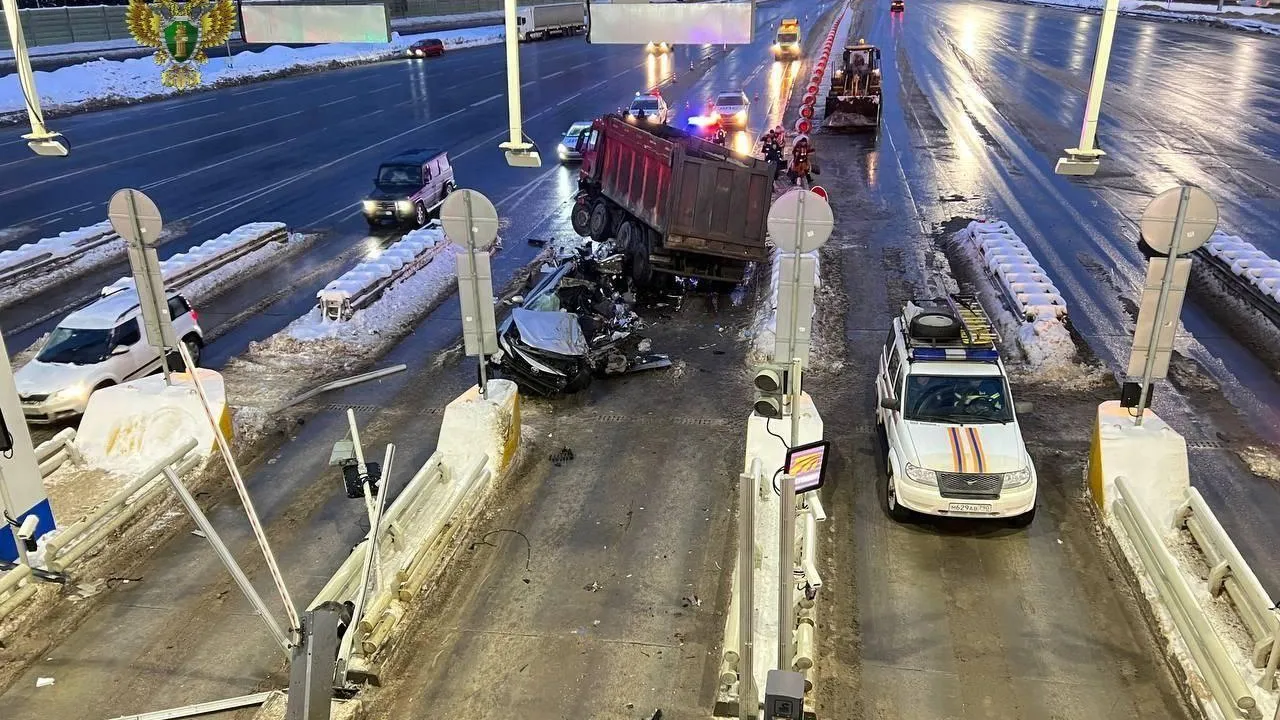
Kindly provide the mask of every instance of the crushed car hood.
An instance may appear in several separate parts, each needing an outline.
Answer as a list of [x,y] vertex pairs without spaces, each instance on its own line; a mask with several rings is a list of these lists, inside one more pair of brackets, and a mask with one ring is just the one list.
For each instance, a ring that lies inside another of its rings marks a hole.
[[579,357],[587,355],[590,350],[588,343],[584,335],[577,315],[566,312],[528,310],[523,308],[514,308],[512,312],[512,317],[521,340],[527,347],[545,352],[568,357]]
[[908,421],[905,426],[917,459],[912,463],[925,468],[942,472],[985,473],[1000,473],[1016,471],[1026,466],[1021,436],[1016,423],[998,424],[951,425]]

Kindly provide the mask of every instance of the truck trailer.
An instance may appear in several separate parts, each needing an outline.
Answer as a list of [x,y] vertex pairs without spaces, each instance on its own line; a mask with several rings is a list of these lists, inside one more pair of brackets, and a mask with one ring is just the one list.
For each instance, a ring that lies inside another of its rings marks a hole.
[[518,36],[521,41],[540,40],[552,35],[571,35],[586,30],[584,8],[581,3],[558,3],[543,5],[520,7],[517,11],[517,28]]
[[638,286],[650,285],[658,273],[736,284],[742,280],[747,264],[767,260],[766,221],[772,198],[774,170],[769,162],[739,154],[666,125],[632,125],[616,114],[600,118],[579,135],[578,146],[583,160],[571,223],[578,234],[600,242],[616,237],[618,248],[626,256],[629,275]]

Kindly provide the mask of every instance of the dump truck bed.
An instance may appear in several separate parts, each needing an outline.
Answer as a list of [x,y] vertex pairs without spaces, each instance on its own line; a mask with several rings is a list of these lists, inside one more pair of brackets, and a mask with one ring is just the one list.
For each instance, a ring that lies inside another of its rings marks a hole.
[[762,260],[766,258],[766,220],[772,196],[772,170],[769,164],[754,157],[742,156],[664,125],[634,126],[615,116],[607,116],[596,124],[602,132],[601,156],[594,177],[603,195],[626,210],[663,237],[663,247],[670,251],[689,252],[742,260]]

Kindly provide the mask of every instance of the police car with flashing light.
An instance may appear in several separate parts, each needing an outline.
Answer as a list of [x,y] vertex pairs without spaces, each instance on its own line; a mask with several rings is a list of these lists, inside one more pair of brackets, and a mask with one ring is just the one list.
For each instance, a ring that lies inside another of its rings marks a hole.
[[651,124],[665,124],[669,122],[670,116],[670,110],[665,100],[659,92],[655,90],[648,93],[641,93],[637,92],[632,102],[628,107],[624,114],[629,122],[636,123],[642,119]]
[[[914,513],[971,518],[1007,518],[1021,528],[1034,520],[1038,478],[1022,437],[1005,369],[996,345],[1000,338],[976,298],[957,295],[938,299],[910,301],[893,323],[881,355],[876,383],[876,421],[884,432],[887,448],[885,502],[887,513],[896,521],[908,521]],[[1020,404],[1017,409],[1027,413],[1029,406]]]

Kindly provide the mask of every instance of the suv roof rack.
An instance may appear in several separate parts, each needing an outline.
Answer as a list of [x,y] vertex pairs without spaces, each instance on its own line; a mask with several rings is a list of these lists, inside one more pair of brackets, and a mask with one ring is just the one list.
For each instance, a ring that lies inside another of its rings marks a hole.
[[[994,360],[998,358],[997,344],[1001,337],[975,295],[955,294],[929,300],[918,300],[909,302],[903,312],[904,338],[911,357],[917,360]],[[936,325],[917,326],[914,320],[923,315],[940,315],[953,319],[953,328]],[[931,328],[937,328],[932,332],[923,332]]]

